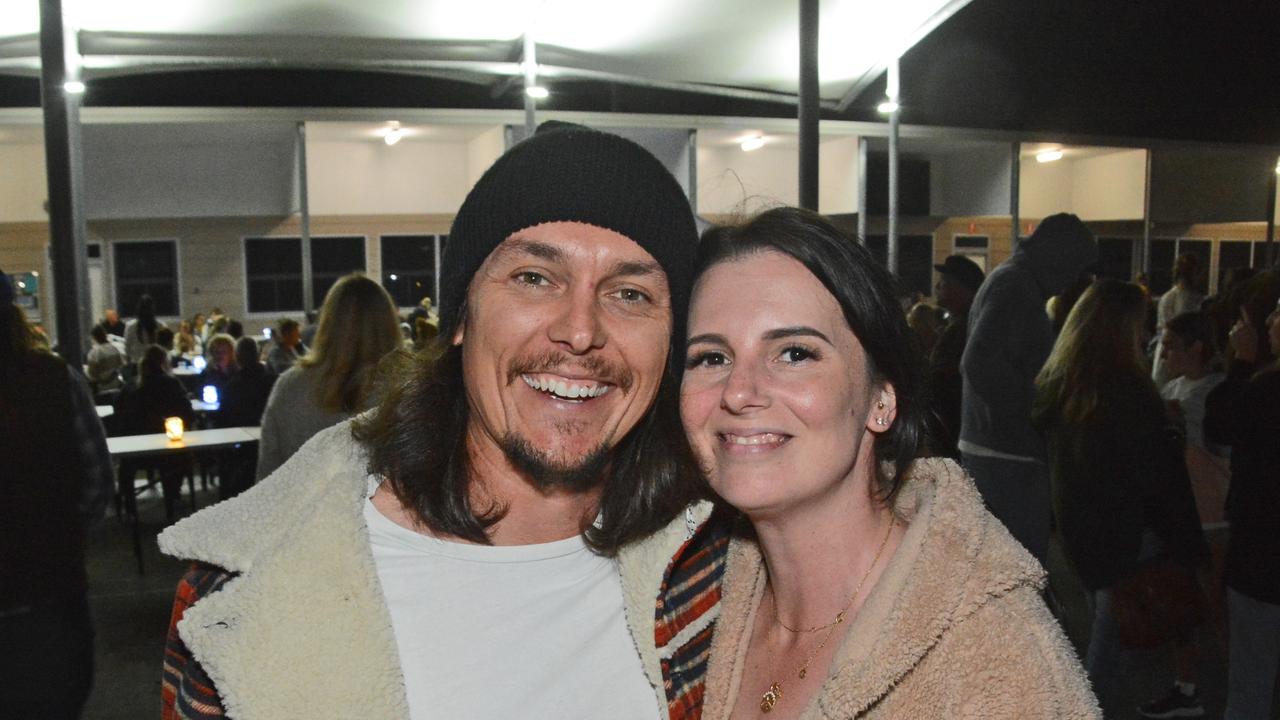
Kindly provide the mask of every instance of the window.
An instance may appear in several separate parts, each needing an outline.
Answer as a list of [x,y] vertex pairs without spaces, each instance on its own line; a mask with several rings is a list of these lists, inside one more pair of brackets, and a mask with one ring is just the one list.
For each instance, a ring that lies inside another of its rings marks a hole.
[[1100,237],[1098,241],[1099,251],[1099,269],[1098,276],[1127,282],[1131,280],[1133,275],[1133,261],[1135,254],[1135,240],[1130,238]]
[[154,299],[157,316],[180,316],[176,244],[174,241],[145,241],[141,242],[117,242],[112,244],[114,251],[114,270],[116,305],[124,315],[133,315],[142,296],[147,293]]
[[1149,287],[1153,296],[1158,296],[1168,291],[1172,285],[1172,271],[1177,251],[1177,240],[1172,238],[1152,238],[1150,250],[1149,279]]
[[346,237],[311,237],[313,307],[320,308],[329,289],[342,277],[353,272],[362,272],[366,270],[364,238],[357,236]]
[[247,302],[248,313],[258,313],[303,310],[301,238],[246,238],[245,243],[245,255]]
[[399,307],[412,307],[418,305],[424,296],[431,297],[433,301],[438,303],[439,297],[437,279],[437,258],[442,255],[446,236],[424,235],[404,235],[400,236],[385,236],[381,237],[382,283]]
[[[932,295],[933,235],[900,235],[898,239],[898,291],[909,294],[919,293],[927,297]],[[867,239],[867,246],[876,260],[883,265],[887,265],[887,235],[869,235]]]
[[1225,276],[1229,271],[1242,268],[1247,268],[1251,266],[1251,251],[1253,244],[1247,241],[1220,241],[1219,246],[1219,252],[1218,275],[1216,288],[1220,293],[1225,284]]

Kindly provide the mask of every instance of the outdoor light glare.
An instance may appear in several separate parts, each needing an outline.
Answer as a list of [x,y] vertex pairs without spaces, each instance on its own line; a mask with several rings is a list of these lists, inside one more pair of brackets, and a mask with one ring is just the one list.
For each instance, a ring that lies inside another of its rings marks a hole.
[[80,81],[66,81],[63,86],[65,91],[70,94],[80,94],[85,92],[86,87],[84,83]]
[[543,86],[533,85],[526,88],[525,91],[528,96],[535,99],[546,99],[549,95],[549,90]]
[[742,150],[747,152],[756,150],[764,146],[765,140],[763,136],[757,135],[746,139],[741,142],[740,146]]
[[1036,158],[1037,162],[1044,163],[1055,161],[1061,159],[1063,156],[1063,152],[1059,149],[1055,149],[1053,150],[1047,150],[1036,154]]
[[890,100],[885,100],[878,105],[877,108],[878,112],[885,114],[890,114],[898,110],[900,106],[897,102]]

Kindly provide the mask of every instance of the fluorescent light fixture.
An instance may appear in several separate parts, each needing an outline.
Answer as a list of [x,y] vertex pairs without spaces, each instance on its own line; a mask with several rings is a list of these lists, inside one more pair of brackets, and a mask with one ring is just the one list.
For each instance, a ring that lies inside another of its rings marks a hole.
[[85,84],[82,81],[66,81],[63,87],[65,92],[72,94],[80,94],[85,92],[86,88]]
[[900,107],[898,103],[892,100],[886,100],[877,105],[877,110],[882,114],[890,114],[898,110]]
[[403,132],[398,122],[393,121],[390,128],[386,133],[383,138],[385,145],[392,146],[399,142],[403,136]]
[[745,138],[740,145],[741,149],[746,152],[757,150],[765,145],[765,138],[761,135]]
[[1044,163],[1056,161],[1063,157],[1063,151],[1059,149],[1052,149],[1039,152],[1035,157],[1037,162]]
[[532,85],[525,88],[525,91],[528,96],[535,99],[546,99],[549,95],[549,91],[547,87],[536,85]]

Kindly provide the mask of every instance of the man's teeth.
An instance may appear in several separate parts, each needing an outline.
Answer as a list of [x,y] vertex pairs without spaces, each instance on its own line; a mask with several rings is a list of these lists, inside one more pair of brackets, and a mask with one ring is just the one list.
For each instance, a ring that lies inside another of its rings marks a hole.
[[782,442],[786,436],[772,433],[762,433],[753,435],[743,436],[728,434],[723,435],[725,442],[736,445],[761,445]]
[[594,398],[605,395],[613,386],[600,384],[585,384],[569,383],[543,378],[539,379],[526,375],[521,375],[522,379],[531,388],[567,399]]

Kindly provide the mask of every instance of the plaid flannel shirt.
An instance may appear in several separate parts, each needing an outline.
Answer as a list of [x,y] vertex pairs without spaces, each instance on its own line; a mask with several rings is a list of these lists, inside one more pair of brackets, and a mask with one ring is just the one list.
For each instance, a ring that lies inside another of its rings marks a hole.
[[78,507],[82,517],[89,521],[100,519],[115,490],[112,464],[106,441],[106,435],[101,421],[97,414],[87,380],[78,372],[68,366],[71,383],[72,426],[83,468],[83,485]]

